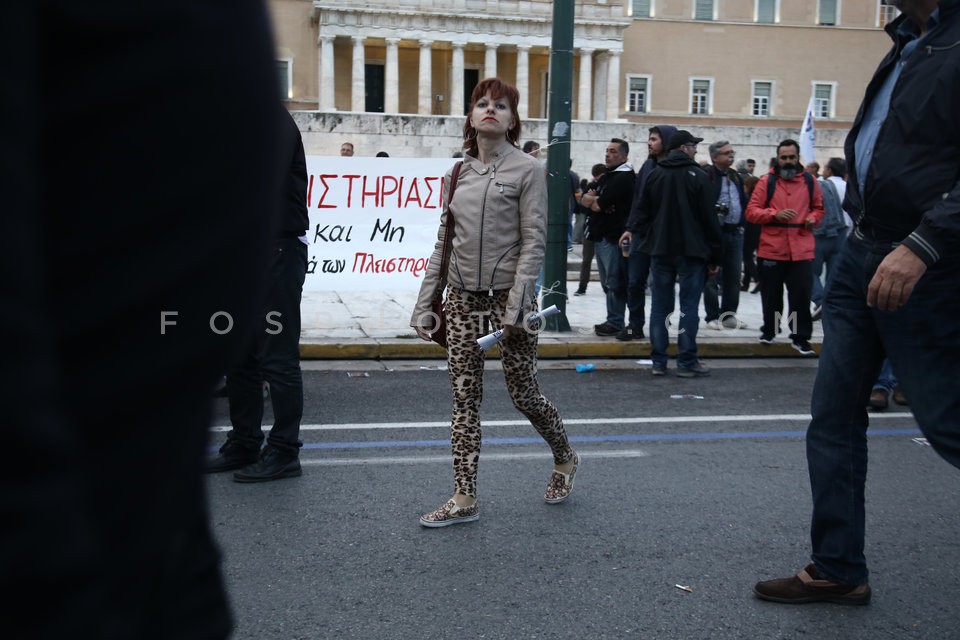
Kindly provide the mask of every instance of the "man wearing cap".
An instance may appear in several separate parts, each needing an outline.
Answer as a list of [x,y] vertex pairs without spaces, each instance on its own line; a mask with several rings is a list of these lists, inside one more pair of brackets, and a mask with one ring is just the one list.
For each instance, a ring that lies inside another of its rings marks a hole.
[[661,376],[667,373],[668,319],[675,307],[674,286],[679,278],[679,299],[680,309],[677,364],[677,377],[709,376],[710,370],[701,364],[697,354],[698,308],[707,273],[715,274],[721,259],[722,243],[720,224],[714,209],[715,199],[709,178],[694,160],[698,143],[703,140],[684,130],[679,130],[670,138],[668,154],[650,174],[642,192],[635,229],[641,239],[639,249],[651,256],[652,285],[650,327],[652,375]]

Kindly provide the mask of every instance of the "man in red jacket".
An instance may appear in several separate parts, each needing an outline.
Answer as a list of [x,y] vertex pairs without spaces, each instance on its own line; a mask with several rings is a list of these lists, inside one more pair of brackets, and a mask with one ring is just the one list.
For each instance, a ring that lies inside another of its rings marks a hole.
[[762,226],[758,253],[763,319],[759,341],[764,344],[772,344],[780,330],[780,322],[783,311],[783,286],[787,287],[789,307],[788,325],[792,347],[803,355],[816,355],[809,342],[812,332],[810,304],[812,289],[812,263],[814,258],[815,242],[812,229],[818,225],[824,216],[822,193],[818,182],[799,165],[799,144],[788,138],[780,143],[777,150],[777,164],[755,188],[746,211],[746,220]]

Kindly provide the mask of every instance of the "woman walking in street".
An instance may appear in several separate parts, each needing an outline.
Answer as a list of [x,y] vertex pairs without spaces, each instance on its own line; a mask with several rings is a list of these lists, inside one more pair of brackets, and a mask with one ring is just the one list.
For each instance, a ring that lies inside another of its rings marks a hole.
[[527,326],[526,319],[538,310],[535,285],[544,258],[547,217],[546,181],[542,165],[517,147],[522,125],[516,111],[520,96],[516,88],[498,79],[489,77],[475,87],[463,132],[465,153],[452,198],[453,169],[446,174],[443,212],[436,244],[410,324],[421,338],[429,341],[432,324],[431,302],[441,280],[440,267],[445,234],[452,232],[444,313],[447,324],[447,365],[453,392],[451,432],[455,486],[453,497],[434,511],[420,517],[421,526],[438,527],[478,520],[477,479],[481,434],[479,414],[485,355],[476,340],[490,330],[504,328],[500,349],[505,380],[514,406],[527,418],[552,449],[554,464],[543,499],[550,504],[564,501],[571,492],[580,457],[571,449],[557,408],[540,393],[537,378],[537,331]]

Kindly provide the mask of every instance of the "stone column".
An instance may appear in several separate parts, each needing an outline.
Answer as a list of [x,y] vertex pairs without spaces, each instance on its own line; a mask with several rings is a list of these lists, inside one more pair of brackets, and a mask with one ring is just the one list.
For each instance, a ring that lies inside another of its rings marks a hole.
[[484,74],[484,78],[496,77],[497,73],[497,44],[487,44],[485,52]]
[[358,112],[365,112],[365,53],[364,38],[360,36],[352,36],[353,47],[352,66],[352,78],[351,111]]
[[430,115],[432,112],[432,41],[428,40],[419,40],[420,45],[418,94],[418,114],[423,115]]
[[398,49],[399,38],[386,38],[386,57],[384,90],[385,92],[385,113],[389,113],[394,114],[399,112],[399,82]]
[[450,87],[449,94],[450,115],[455,116],[463,115],[465,107],[463,98],[464,92],[463,80],[464,78],[464,48],[465,44],[461,42],[452,43],[453,48]]
[[319,94],[318,98],[319,110],[324,111],[335,111],[335,103],[334,64],[334,48],[333,46],[334,36],[322,35],[319,37],[320,43],[319,51],[320,57],[318,87]]
[[606,114],[606,119],[610,121],[619,120],[622,107],[620,95],[620,51],[611,51],[608,64],[608,78],[606,103],[607,107]]
[[529,45],[517,45],[517,59],[516,86],[520,94],[520,101],[518,107],[518,115],[522,121],[528,118],[529,92]]
[[593,112],[598,120],[605,119],[606,113],[606,94],[607,80],[609,69],[608,61],[609,57],[609,53],[602,53],[597,55],[596,66],[594,77],[593,106]]
[[578,119],[583,120],[591,120],[592,82],[592,57],[594,50],[587,48],[580,48],[580,67],[579,80],[578,103]]

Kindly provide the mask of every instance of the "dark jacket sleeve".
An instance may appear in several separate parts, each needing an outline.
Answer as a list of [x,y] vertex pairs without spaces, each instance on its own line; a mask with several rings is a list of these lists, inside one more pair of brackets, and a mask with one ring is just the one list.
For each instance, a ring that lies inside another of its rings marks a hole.
[[655,216],[655,211],[652,206],[653,198],[650,197],[651,183],[651,178],[654,172],[651,173],[644,182],[636,212],[635,222],[630,229],[640,237],[645,237],[649,231]]
[[656,167],[656,160],[652,158],[648,158],[637,173],[634,183],[634,190],[630,213],[627,220],[626,229],[632,233],[637,233],[637,221],[639,213],[639,208],[643,195],[644,188],[646,181],[650,174]]
[[921,258],[928,267],[933,265],[946,255],[955,255],[960,249],[960,182],[959,180],[947,194],[931,209],[923,215],[920,225],[904,239],[903,244]]
[[710,178],[704,173],[701,179],[701,186],[696,204],[697,208],[697,216],[701,221],[705,239],[709,252],[708,265],[720,265],[722,260],[722,234],[719,219],[715,212],[715,201]]

